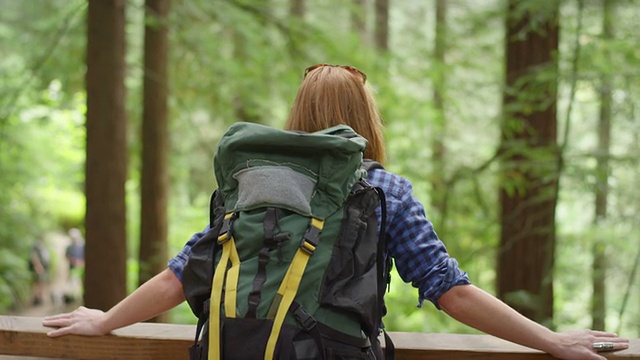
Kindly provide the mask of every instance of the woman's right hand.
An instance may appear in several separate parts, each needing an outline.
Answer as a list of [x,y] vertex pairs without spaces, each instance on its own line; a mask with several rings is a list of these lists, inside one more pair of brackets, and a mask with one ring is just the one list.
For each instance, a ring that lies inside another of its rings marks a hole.
[[51,338],[70,334],[92,336],[106,335],[112,331],[138,322],[147,320],[171,309],[185,300],[181,282],[171,269],[166,269],[143,284],[136,290],[106,312],[99,310],[87,308],[82,306],[71,312],[45,317],[42,325],[59,328],[46,333]]
[[49,327],[58,327],[46,334],[51,337],[57,337],[70,334],[92,336],[106,335],[110,331],[104,330],[103,322],[105,314],[102,310],[91,309],[81,306],[70,313],[64,313],[45,317],[43,320],[43,325]]

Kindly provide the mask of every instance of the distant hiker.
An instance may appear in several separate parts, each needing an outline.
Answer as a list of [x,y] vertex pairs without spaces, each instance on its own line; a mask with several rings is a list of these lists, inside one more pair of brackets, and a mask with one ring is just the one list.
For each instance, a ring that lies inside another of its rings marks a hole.
[[68,272],[66,288],[63,295],[64,301],[67,304],[74,302],[81,295],[82,287],[82,273],[85,263],[85,241],[80,230],[76,228],[72,228],[69,232],[70,243],[65,250],[65,256],[68,262]]
[[37,306],[43,304],[46,300],[49,294],[50,269],[51,261],[50,254],[43,241],[39,239],[34,244],[29,255],[29,268],[32,274],[32,305]]
[[80,230],[76,228],[72,228],[69,232],[69,235],[71,242],[66,248],[65,255],[69,265],[69,272],[72,273],[74,269],[84,267],[85,258],[84,255],[85,248],[84,239]]

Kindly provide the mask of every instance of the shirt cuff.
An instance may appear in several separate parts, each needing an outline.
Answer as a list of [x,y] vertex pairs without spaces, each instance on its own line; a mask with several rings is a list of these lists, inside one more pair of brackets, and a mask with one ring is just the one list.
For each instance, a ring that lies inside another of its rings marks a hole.
[[471,284],[468,274],[460,269],[457,262],[454,258],[449,258],[447,261],[446,272],[443,277],[440,286],[438,286],[436,291],[429,294],[425,293],[420,293],[418,307],[422,307],[424,300],[428,300],[432,302],[439,311],[442,308],[439,306],[438,299],[452,288],[459,285],[467,285]]

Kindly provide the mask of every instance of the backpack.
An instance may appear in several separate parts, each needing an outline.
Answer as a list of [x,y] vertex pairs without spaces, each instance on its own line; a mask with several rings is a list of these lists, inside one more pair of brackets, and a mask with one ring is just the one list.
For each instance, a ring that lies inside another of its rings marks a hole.
[[[367,170],[382,165],[362,159],[366,141],[347,126],[338,126],[314,133],[286,131],[250,123],[235,123],[221,138],[214,160],[214,170],[218,186],[211,197],[209,230],[193,245],[183,272],[182,283],[187,302],[198,319],[195,343],[190,349],[190,359],[229,360],[260,359],[383,359],[378,337],[382,329],[381,319],[385,312],[383,297],[390,278],[391,258],[386,255],[384,234],[385,210],[384,193],[365,181]],[[392,359],[393,345],[385,332],[386,358]],[[380,209],[383,221],[379,225],[375,209]]]

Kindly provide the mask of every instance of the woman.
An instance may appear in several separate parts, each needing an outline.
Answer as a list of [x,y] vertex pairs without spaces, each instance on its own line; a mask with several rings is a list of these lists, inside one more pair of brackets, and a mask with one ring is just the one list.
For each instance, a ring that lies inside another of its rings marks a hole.
[[[418,289],[420,301],[428,300],[457,320],[489,334],[526,346],[544,351],[560,359],[605,360],[597,352],[600,342],[609,350],[619,350],[628,348],[628,340],[611,333],[588,330],[564,332],[554,332],[526,318],[496,298],[471,284],[466,274],[458,268],[457,262],[450,257],[426,217],[422,204],[413,196],[411,183],[402,177],[382,169],[374,169],[369,172],[367,179],[371,184],[382,188],[387,198],[387,233],[389,254],[395,259],[396,268],[405,281],[409,281]],[[364,73],[352,67],[320,64],[308,68],[292,107],[285,129],[312,132],[340,124],[347,124],[369,141],[364,157],[384,163],[384,151],[381,119]],[[205,233],[201,231],[192,237],[181,252],[169,262],[169,268],[149,281],[107,312],[81,307],[73,312],[44,318],[43,325],[60,328],[47,333],[53,337],[68,334],[103,335],[115,329],[154,317],[184,301],[181,282],[182,272],[192,244]]]

